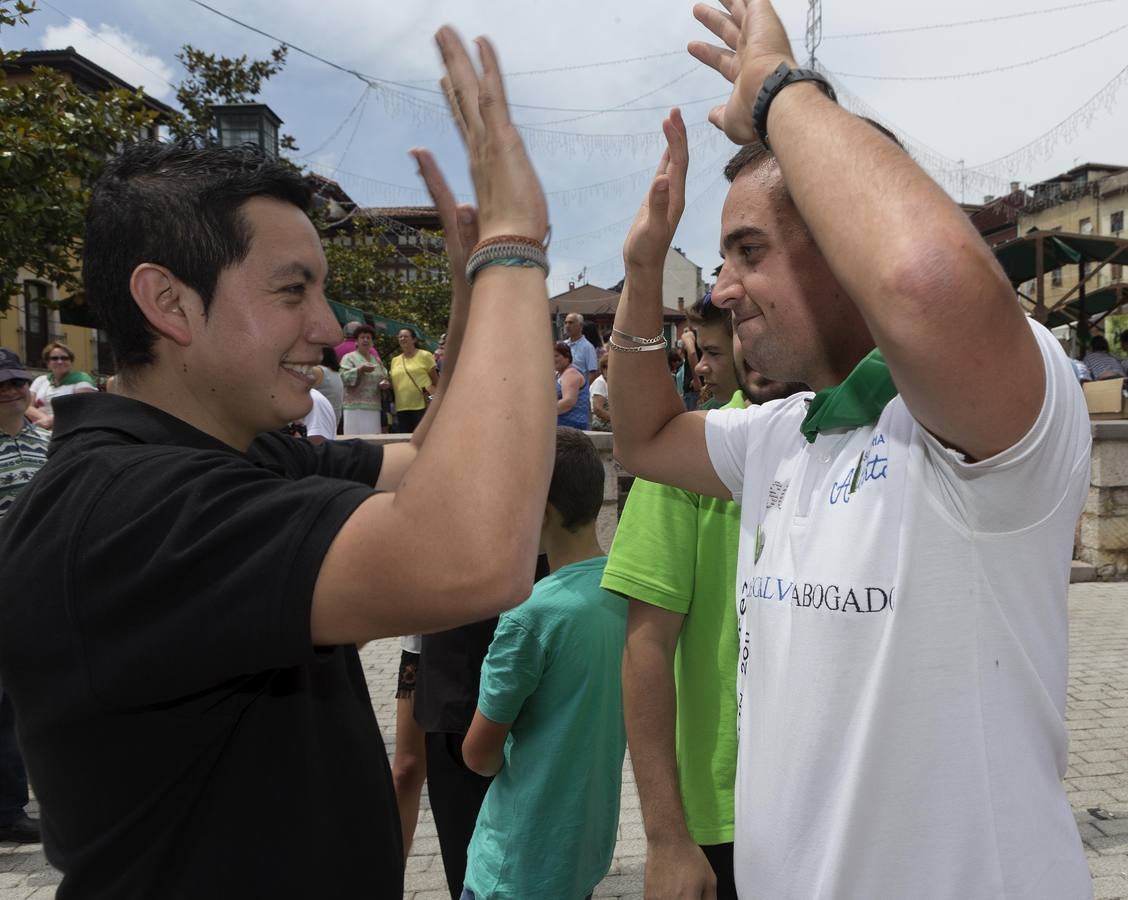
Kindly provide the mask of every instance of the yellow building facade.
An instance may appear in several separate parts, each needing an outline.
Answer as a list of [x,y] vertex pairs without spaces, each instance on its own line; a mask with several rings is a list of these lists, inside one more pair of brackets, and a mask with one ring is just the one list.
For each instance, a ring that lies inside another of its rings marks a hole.
[[[1030,186],[1032,197],[1018,216],[1018,233],[1022,235],[1033,229],[1079,234],[1128,237],[1124,230],[1126,213],[1128,209],[1128,171],[1125,167],[1090,163],[1077,167],[1050,180]],[[1047,273],[1044,284],[1046,304],[1050,308],[1078,285],[1079,266],[1070,265]],[[1105,266],[1086,282],[1086,289],[1092,291],[1124,281],[1121,266]],[[1033,297],[1034,285],[1032,281],[1022,285],[1022,293]],[[1089,263],[1090,271],[1097,266]]]
[[[18,353],[26,366],[37,372],[46,372],[41,350],[49,343],[56,340],[67,345],[75,354],[74,368],[96,376],[110,374],[114,371],[112,353],[98,329],[92,327],[89,310],[62,302],[68,299],[55,285],[38,278],[31,271],[21,270],[19,276],[22,290],[10,299],[9,309],[0,313],[0,345]],[[60,50],[27,51],[4,64],[4,76],[14,83],[27,78],[33,66],[45,66],[57,70],[84,91],[95,92],[117,89],[134,90],[133,86],[70,48]],[[160,125],[174,112],[172,108],[146,94],[143,103],[157,115],[152,122],[138,137],[145,139],[158,139]]]

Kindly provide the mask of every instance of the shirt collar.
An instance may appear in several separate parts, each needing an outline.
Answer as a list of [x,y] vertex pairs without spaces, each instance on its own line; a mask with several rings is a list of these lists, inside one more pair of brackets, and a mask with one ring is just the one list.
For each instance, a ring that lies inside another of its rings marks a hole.
[[127,436],[139,443],[173,445],[203,450],[224,451],[241,455],[239,451],[176,417],[144,402],[108,393],[82,393],[56,398],[53,402],[55,426],[52,436],[52,452],[63,446],[66,442],[85,432],[99,430],[116,432]]
[[836,386],[818,391],[810,402],[807,414],[801,425],[801,431],[809,443],[813,443],[820,432],[843,428],[852,428],[876,422],[885,406],[896,396],[897,390],[882,354],[876,347],[861,360],[843,382]]

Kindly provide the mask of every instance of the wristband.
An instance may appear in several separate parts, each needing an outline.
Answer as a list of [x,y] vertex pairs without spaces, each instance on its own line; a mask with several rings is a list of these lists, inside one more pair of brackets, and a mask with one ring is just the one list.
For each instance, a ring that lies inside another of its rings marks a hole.
[[468,282],[472,284],[475,276],[480,269],[488,265],[501,265],[519,267],[540,267],[547,277],[550,269],[547,256],[542,246],[538,242],[534,245],[524,242],[529,239],[517,239],[508,237],[502,240],[492,239],[485,242],[486,246],[479,245],[471,254],[466,264],[466,277]]
[[660,332],[658,335],[652,338],[644,338],[628,334],[614,327],[611,333],[636,344],[645,345],[650,345],[657,344],[666,340],[663,333]]
[[777,68],[766,78],[755,100],[752,116],[754,128],[765,148],[771,150],[768,138],[767,121],[770,107],[776,95],[787,85],[804,81],[812,81],[818,84],[829,99],[837,101],[836,93],[826,78],[815,70],[798,68],[793,69],[786,63],[781,62]]
[[611,349],[623,352],[643,352],[661,350],[666,350],[668,347],[668,342],[663,336],[659,343],[630,347],[619,344],[614,340],[614,334],[608,341],[608,345]]

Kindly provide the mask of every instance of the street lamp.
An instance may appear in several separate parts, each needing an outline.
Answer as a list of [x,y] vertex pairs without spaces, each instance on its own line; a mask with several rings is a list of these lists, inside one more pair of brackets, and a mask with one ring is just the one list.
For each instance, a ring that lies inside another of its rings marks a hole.
[[248,103],[244,104],[212,105],[211,110],[214,116],[220,147],[237,147],[245,143],[250,143],[256,145],[272,158],[278,158],[279,144],[278,133],[282,121],[267,105],[259,103]]

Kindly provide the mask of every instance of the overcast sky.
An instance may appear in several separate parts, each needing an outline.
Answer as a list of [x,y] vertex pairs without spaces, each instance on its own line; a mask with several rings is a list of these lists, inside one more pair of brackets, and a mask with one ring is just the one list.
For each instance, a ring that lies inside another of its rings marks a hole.
[[[499,48],[511,102],[540,108],[514,108],[515,121],[544,126],[527,137],[550,203],[553,232],[551,291],[559,292],[585,268],[590,283],[608,287],[622,277],[620,245],[660,152],[660,107],[679,103],[690,126],[691,164],[687,211],[675,241],[708,275],[715,266],[719,212],[725,189],[719,171],[733,148],[704,122],[707,111],[728,85],[683,52],[687,41],[705,37],[686,0],[570,0],[559,4],[536,0],[316,0],[208,0],[210,5],[291,43],[379,80],[401,82],[367,91],[359,79],[292,51],[286,69],[269,83],[263,95],[301,147],[299,161],[337,179],[355,199],[367,205],[427,204],[406,151],[414,145],[432,147],[458,192],[470,186],[462,153],[433,92],[440,68],[431,35],[439,24],[450,21],[467,37],[485,32]],[[1036,182],[1085,161],[1128,164],[1128,89],[1122,88],[1128,0],[952,0],[944,5],[887,0],[824,0],[818,60],[848,92],[848,103],[859,103],[904,137],[949,192],[973,202],[1006,191],[1006,181]],[[172,87],[184,74],[174,55],[185,42],[215,53],[265,57],[275,43],[184,0],[42,0],[29,26],[0,32],[4,47],[56,48],[68,45],[165,102],[174,102]],[[777,5],[801,61],[805,60],[806,0],[783,0]],[[1067,129],[1052,130],[1112,82],[1112,87]],[[969,20],[1002,18],[954,27],[936,27]],[[1051,131],[1056,141],[1037,140]]]

